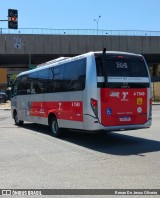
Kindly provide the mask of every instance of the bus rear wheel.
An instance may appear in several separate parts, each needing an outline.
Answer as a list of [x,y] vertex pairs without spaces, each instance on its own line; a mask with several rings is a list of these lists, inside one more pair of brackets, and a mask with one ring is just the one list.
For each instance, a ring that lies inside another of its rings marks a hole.
[[61,130],[58,125],[58,121],[57,121],[56,117],[52,117],[50,121],[50,126],[51,134],[55,137],[60,137],[61,135]]
[[16,125],[18,126],[22,126],[24,122],[25,121],[19,120],[16,110],[14,113],[14,120]]

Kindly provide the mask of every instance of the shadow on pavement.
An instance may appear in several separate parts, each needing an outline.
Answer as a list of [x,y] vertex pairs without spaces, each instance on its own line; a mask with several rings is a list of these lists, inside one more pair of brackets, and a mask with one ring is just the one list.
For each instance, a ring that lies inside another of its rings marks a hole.
[[[124,155],[122,156],[131,155],[138,155],[143,156],[144,152],[145,153],[160,151],[160,141],[151,140],[127,135],[125,135],[125,131],[124,130],[124,134],[116,132],[104,133],[91,133],[73,132],[69,131],[64,133],[62,138],[61,139],[61,140],[75,144],[93,150],[103,153],[115,155]],[[50,135],[49,127],[37,124],[24,124],[23,128],[29,129],[33,131],[33,132],[47,134],[45,135]],[[144,135],[145,137],[145,132]]]

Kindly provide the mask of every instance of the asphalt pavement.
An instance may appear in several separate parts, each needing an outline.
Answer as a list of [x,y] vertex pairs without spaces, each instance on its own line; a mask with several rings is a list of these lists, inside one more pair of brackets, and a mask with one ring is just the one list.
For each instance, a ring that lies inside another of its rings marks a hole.
[[159,125],[160,115],[160,105],[153,105],[153,119],[152,128],[129,131],[105,133],[101,134],[89,134],[66,131],[62,139],[58,139],[51,136],[48,127],[30,123],[25,123],[23,127],[17,127],[12,119],[10,110],[0,110],[0,185],[2,189],[57,189],[160,189],[160,129]]

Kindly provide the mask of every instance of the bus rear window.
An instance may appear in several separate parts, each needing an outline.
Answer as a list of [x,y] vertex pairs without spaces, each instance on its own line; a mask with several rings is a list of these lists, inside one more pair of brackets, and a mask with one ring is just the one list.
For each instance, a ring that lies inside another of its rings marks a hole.
[[148,75],[148,74],[147,70],[146,65],[143,59],[139,58],[121,58],[116,57],[118,58],[109,58],[105,60],[105,67],[107,72],[107,76],[113,76],[130,77],[147,77]]
[[103,62],[101,57],[97,57],[96,59],[97,75],[100,76],[104,75],[110,77],[108,76],[123,77],[148,77],[148,74],[145,62],[144,61],[141,57],[129,57],[121,56],[107,57],[107,54],[104,63],[104,69],[103,66]]

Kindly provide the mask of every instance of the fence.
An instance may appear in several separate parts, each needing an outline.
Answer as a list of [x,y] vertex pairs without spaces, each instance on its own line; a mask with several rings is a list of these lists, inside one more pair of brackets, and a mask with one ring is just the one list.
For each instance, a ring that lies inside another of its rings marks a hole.
[[52,35],[90,35],[94,35],[117,36],[160,36],[160,31],[154,31],[136,30],[106,30],[88,29],[57,29],[31,28],[22,28],[16,29],[0,28],[0,34],[33,34]]
[[152,100],[155,101],[160,102],[160,82],[152,82]]

